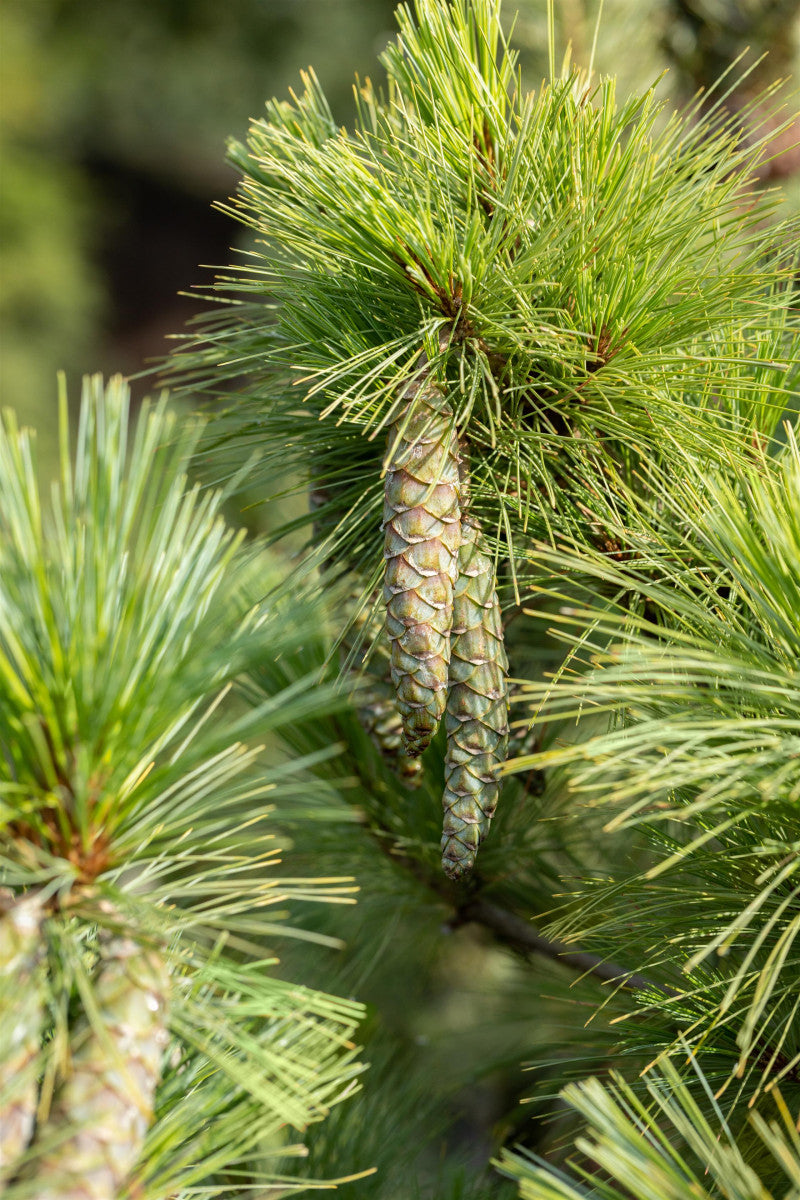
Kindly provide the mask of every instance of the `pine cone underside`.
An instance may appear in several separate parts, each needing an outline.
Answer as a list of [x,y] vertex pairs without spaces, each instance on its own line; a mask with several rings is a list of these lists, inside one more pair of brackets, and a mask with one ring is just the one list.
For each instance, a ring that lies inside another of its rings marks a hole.
[[508,670],[493,561],[482,548],[479,525],[471,518],[462,521],[462,543],[459,555],[459,575],[455,590],[449,691],[446,708],[447,749],[443,801],[444,816],[441,846],[443,871],[455,880],[472,870],[479,845],[485,837],[496,808],[499,790],[498,771],[506,757],[508,742]]
[[418,788],[422,781],[423,766],[419,759],[410,756],[405,752],[402,722],[393,693],[388,685],[380,686],[376,683],[370,685],[369,690],[360,702],[358,711],[360,721],[384,760],[406,787]]
[[406,753],[413,758],[425,751],[444,713],[447,693],[454,590],[458,571],[458,548],[460,543],[459,454],[452,412],[439,387],[423,373],[404,393],[408,401],[389,436],[384,510],[386,627],[391,647],[391,676],[402,721]]

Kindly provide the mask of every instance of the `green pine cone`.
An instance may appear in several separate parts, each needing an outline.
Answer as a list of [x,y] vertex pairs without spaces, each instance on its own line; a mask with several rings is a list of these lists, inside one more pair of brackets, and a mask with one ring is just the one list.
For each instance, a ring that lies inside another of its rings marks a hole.
[[383,758],[395,774],[402,780],[406,787],[417,788],[421,785],[423,768],[419,759],[409,756],[404,749],[403,726],[394,695],[390,688],[379,681],[371,681],[359,702],[358,709],[359,719]]
[[341,642],[341,657],[351,673],[356,697],[356,709],[360,722],[386,763],[407,787],[417,788],[422,780],[422,763],[405,753],[402,722],[390,679],[390,657],[382,623],[374,609],[374,593],[366,605],[362,601],[362,588],[356,583],[349,598],[357,613]]
[[[422,782],[422,764],[405,753],[402,724],[390,678],[390,656],[382,621],[376,612],[374,592],[364,603],[364,589],[356,578],[344,599],[344,610],[356,613],[347,627],[340,644],[340,662],[355,694],[356,711],[360,722],[383,759],[408,788],[417,788]],[[332,488],[317,485],[309,491],[309,511],[316,513],[331,502]],[[325,526],[318,518],[313,523],[314,542],[322,544],[327,532]],[[321,571],[326,574],[335,564],[331,557],[319,563]]]
[[391,676],[402,721],[406,754],[415,758],[425,750],[444,712],[446,702],[454,588],[458,570],[458,548],[460,541],[459,454],[452,412],[439,387],[429,379],[425,366],[403,395],[407,401],[389,436],[384,508],[386,625],[391,647]]
[[481,547],[480,527],[473,518],[465,518],[462,523],[462,541],[459,557],[460,572],[455,591],[449,690],[446,713],[447,747],[443,801],[444,817],[441,847],[443,869],[450,878],[457,880],[472,869],[479,845],[485,837],[496,808],[499,789],[498,769],[506,757],[508,741],[508,706],[507,663],[493,562]]
[[11,1172],[16,1161],[28,1145],[33,1129],[38,1095],[37,1060],[40,1047],[43,1013],[43,946],[42,939],[43,905],[38,893],[17,898],[4,888],[0,892],[0,1181]]
[[161,1061],[166,1040],[166,1016],[169,979],[165,965],[157,952],[145,950],[127,937],[109,943],[93,986],[102,1029],[84,1019],[74,1033],[71,1069],[55,1101],[41,1137],[47,1148],[36,1164],[35,1177],[37,1200],[109,1200],[117,1195],[140,1156],[144,1138],[152,1119],[155,1090],[161,1074]]

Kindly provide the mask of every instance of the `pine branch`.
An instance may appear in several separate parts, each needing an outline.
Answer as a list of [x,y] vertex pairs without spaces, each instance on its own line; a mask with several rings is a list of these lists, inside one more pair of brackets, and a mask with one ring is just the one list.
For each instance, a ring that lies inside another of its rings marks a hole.
[[[747,139],[719,102],[698,122],[698,110],[668,119],[649,93],[617,104],[613,83],[564,74],[525,98],[492,0],[421,0],[400,12],[401,36],[382,58],[389,76],[386,96],[363,87],[355,131],[336,130],[315,81],[289,105],[273,105],[233,156],[244,177],[234,210],[259,233],[253,269],[219,281],[219,290],[270,302],[236,304],[183,359],[188,374],[210,370],[216,389],[240,369],[249,373],[243,398],[230,406],[219,443],[258,448],[267,493],[280,470],[331,494],[326,556],[360,572],[368,596],[380,566],[379,509],[384,466],[378,435],[398,421],[421,346],[428,347],[438,437],[470,439],[474,512],[486,534],[486,561],[506,560],[515,601],[553,568],[564,576],[552,590],[556,605],[566,609],[590,577],[589,598],[581,611],[557,615],[584,623],[555,679],[567,678],[558,715],[580,715],[584,679],[570,680],[573,650],[602,657],[614,636],[626,645],[692,648],[683,658],[690,703],[686,720],[665,721],[677,698],[670,666],[644,659],[618,678],[630,688],[625,701],[638,726],[611,730],[582,782],[626,805],[615,824],[664,825],[647,754],[664,759],[661,782],[676,795],[668,814],[686,810],[698,822],[686,839],[668,831],[646,862],[646,888],[631,891],[594,864],[579,886],[596,889],[585,909],[572,901],[549,939],[513,911],[521,886],[505,910],[473,890],[463,899],[428,872],[429,824],[422,837],[397,806],[382,820],[380,792],[360,761],[365,827],[384,852],[455,910],[454,921],[479,923],[520,954],[537,954],[636,995],[663,1019],[665,1044],[675,1046],[674,1015],[691,1015],[693,1040],[718,1030],[717,1071],[739,1079],[755,1049],[791,1076],[789,1032],[800,997],[780,995],[774,983],[796,965],[795,862],[789,804],[779,811],[788,832],[757,828],[771,788],[796,801],[794,727],[774,711],[787,678],[786,660],[759,676],[762,642],[742,618],[738,601],[748,581],[697,560],[684,507],[669,512],[667,545],[654,544],[648,521],[686,464],[729,481],[761,456],[797,378],[798,320],[778,244],[763,244],[772,201],[755,193],[752,178],[774,130]],[[749,660],[754,683],[721,751],[714,732],[721,709],[736,707],[740,667]],[[698,656],[682,618],[707,631],[721,610],[730,626]],[[744,888],[714,862],[713,837],[747,865]],[[419,570],[406,583],[388,578],[406,612],[419,613]],[[419,488],[402,486],[395,497],[402,512],[419,507]],[[723,760],[739,755],[750,762],[732,787]],[[632,893],[654,920],[646,929],[625,905]],[[586,738],[541,762],[590,754]],[[703,824],[722,794],[731,805],[717,824]],[[679,861],[678,888],[651,882]],[[687,993],[678,989],[681,945],[689,956]],[[618,709],[597,686],[595,714]],[[441,714],[436,704],[417,747],[421,751]],[[395,652],[395,668],[412,675],[419,664]],[[421,430],[401,450],[412,457],[425,446]],[[446,660],[445,634],[441,637],[423,653]],[[695,883],[695,907],[684,912],[687,881]],[[742,1056],[731,1072],[730,1045],[737,1036]],[[661,605],[658,620],[651,620],[654,587]],[[426,496],[439,476],[417,480]],[[749,901],[730,917],[732,895]],[[441,669],[426,689],[443,691]],[[445,613],[450,595],[432,597]],[[743,996],[753,999],[742,1026]],[[639,971],[616,964],[629,955]]]
[[[576,1140],[571,1165],[576,1175],[570,1176],[551,1167],[533,1154],[505,1152],[497,1166],[518,1181],[523,1200],[584,1200],[587,1185],[607,1200],[681,1200],[689,1195],[700,1200],[773,1200],[797,1195],[800,1184],[800,1136],[793,1118],[779,1091],[775,1095],[775,1118],[768,1123],[759,1113],[750,1117],[754,1140],[761,1151],[760,1172],[753,1168],[752,1155],[736,1136],[716,1102],[698,1061],[689,1053],[690,1070],[680,1072],[669,1059],[645,1076],[646,1096],[640,1096],[615,1072],[605,1084],[595,1077],[563,1089],[562,1098],[581,1115],[587,1125],[585,1133]],[[688,1084],[696,1085],[711,1109],[705,1113]]]
[[539,954],[578,972],[583,976],[592,975],[604,982],[612,983],[625,990],[641,991],[673,997],[681,995],[678,991],[594,954],[576,949],[566,943],[544,936],[536,927],[513,912],[482,898],[476,898],[458,906],[453,924],[475,923],[491,931],[498,940],[524,955]]
[[11,1170],[29,1142],[33,1130],[37,1100],[40,1046],[44,1016],[45,989],[42,969],[44,954],[41,929],[44,912],[42,897],[34,893],[18,898],[8,889],[0,889],[0,1063],[4,1067],[0,1085],[0,1183]]
[[[606,830],[643,830],[657,856],[644,872],[632,871],[587,886],[552,927],[557,936],[600,939],[603,947],[630,946],[650,972],[665,960],[665,938],[686,981],[684,1018],[692,1045],[729,1036],[732,1052],[718,1086],[740,1098],[745,1078],[749,1105],[781,1079],[797,1081],[800,1058],[796,1044],[800,915],[797,875],[800,699],[796,667],[800,644],[797,616],[800,606],[800,457],[796,429],[787,428],[787,445],[771,460],[762,455],[758,466],[725,479],[704,473],[693,460],[626,532],[631,555],[616,562],[580,549],[544,550],[543,559],[584,575],[586,583],[568,599],[557,585],[557,623],[570,647],[569,666],[555,679],[526,686],[539,722],[611,714],[610,726],[590,736],[556,740],[546,751],[519,759],[519,769],[563,763],[574,795],[589,806],[605,809]],[[599,599],[599,581],[608,595],[640,597],[639,612]]]
[[102,964],[93,983],[90,1016],[74,1030],[69,1072],[45,1123],[36,1132],[40,1152],[33,1171],[36,1194],[42,1200],[104,1200],[119,1193],[139,1155],[151,1121],[166,1043],[170,979],[167,965],[159,954],[146,950],[130,939],[115,939],[104,945]]
[[[381,850],[395,864],[401,866],[430,891],[454,909],[454,914],[448,923],[452,929],[471,922],[489,930],[498,941],[524,956],[539,954],[579,972],[582,976],[591,975],[605,982],[615,983],[624,990],[648,992],[668,997],[679,997],[681,993],[666,985],[659,983],[597,955],[578,949],[543,934],[530,922],[512,911],[483,898],[472,895],[463,902],[456,900],[454,887],[437,872],[433,872],[422,862],[396,847],[392,831],[373,816],[361,819],[363,824]],[[370,788],[369,778],[365,773],[362,777],[363,786]]]

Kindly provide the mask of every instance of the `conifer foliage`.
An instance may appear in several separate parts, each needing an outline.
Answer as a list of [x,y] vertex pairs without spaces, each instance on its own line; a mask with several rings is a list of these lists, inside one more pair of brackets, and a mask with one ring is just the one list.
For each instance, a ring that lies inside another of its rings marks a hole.
[[[778,1186],[794,1135],[771,1123],[779,1084],[798,1102],[796,989],[787,985],[796,909],[789,881],[793,784],[788,741],[777,747],[768,675],[746,697],[739,686],[746,657],[763,664],[779,649],[745,617],[748,564],[757,569],[759,603],[784,584],[763,557],[774,528],[734,544],[709,532],[717,517],[774,475],[781,419],[799,378],[794,264],[784,255],[798,231],[774,225],[775,198],[758,192],[754,176],[776,126],[767,95],[753,109],[771,128],[741,133],[746,113],[727,114],[724,91],[675,116],[649,92],[617,100],[614,82],[551,66],[551,79],[526,95],[494,0],[419,0],[398,10],[399,34],[382,55],[386,85],[359,82],[354,129],[337,128],[313,74],[289,101],[273,101],[230,156],[243,177],[231,210],[258,234],[249,265],[217,280],[224,306],[186,346],[174,373],[217,392],[244,378],[216,429],[221,458],[258,447],[255,487],[279,496],[289,468],[301,487],[326,488],[322,544],[307,520],[309,556],[361,583],[362,606],[370,607],[385,538],[387,606],[392,675],[410,754],[423,754],[425,782],[414,795],[395,787],[358,800],[369,834],[468,920],[481,922],[518,949],[547,945],[525,931],[525,918],[549,911],[551,951],[619,984],[622,1011],[614,1052],[657,1074],[565,1092],[597,1134],[576,1142],[575,1160],[592,1194],[676,1197],[698,1184],[697,1161],[712,1161],[712,1143],[745,1139],[753,1173],[738,1192],[736,1153],[719,1153],[708,1195],[764,1195]],[[522,1155],[502,1162],[526,1196],[573,1196],[581,1188]],[[443,865],[457,886],[430,880],[431,784],[444,771]],[[634,1145],[653,1131],[653,1191],[635,1190]],[[743,796],[749,786],[729,755],[781,809],[777,828]],[[506,765],[509,674],[516,702],[515,759]],[[534,643],[550,620],[566,645],[540,656]],[[688,1139],[686,1164],[656,1167],[678,1135]],[[477,866],[474,858],[495,811],[501,773],[505,797]],[[591,1055],[578,1050],[564,1077],[586,1074]],[[593,1157],[618,1180],[619,1191],[589,1173]],[[748,860],[747,883],[719,863]],[[799,553],[794,545],[780,558],[796,578]],[[676,911],[693,887],[711,899]],[[627,649],[604,666],[606,646],[616,638]],[[733,710],[746,722],[768,720],[747,738]],[[433,734],[444,714],[446,749]],[[773,489],[769,522],[781,508]]]
[[[237,300],[183,359],[184,376],[212,383],[247,370],[247,392],[230,416],[229,436],[258,445],[266,488],[276,467],[293,468],[329,494],[327,556],[361,577],[365,595],[380,558],[380,506],[384,502],[387,622],[394,682],[409,755],[422,754],[445,710],[452,650],[452,590],[457,587],[460,509],[466,506],[456,475],[459,438],[471,446],[470,509],[485,532],[488,561],[508,560],[515,601],[537,537],[581,530],[589,543],[602,543],[609,491],[637,492],[637,462],[650,454],[667,469],[677,449],[691,447],[704,457],[737,455],[750,417],[718,397],[727,362],[753,356],[755,342],[778,338],[783,301],[774,295],[775,270],[762,263],[760,225],[772,203],[752,196],[746,174],[764,151],[757,137],[746,142],[720,106],[699,122],[694,112],[669,119],[650,93],[617,104],[612,80],[595,84],[570,71],[526,96],[494,0],[423,1],[398,8],[399,37],[385,50],[386,88],[360,84],[355,130],[337,129],[316,79],[308,73],[301,95],[268,104],[266,119],[254,121],[247,146],[233,144],[230,156],[244,177],[233,211],[259,232],[258,248],[250,271],[219,281],[222,292],[263,292],[270,302]],[[495,805],[498,769],[485,762],[471,795],[487,814]],[[503,757],[498,717],[493,757]],[[384,430],[390,432],[387,456],[379,454]]]
[[86,382],[73,461],[63,403],[61,476],[48,508],[43,506],[30,435],[7,413],[0,437],[0,764],[0,865],[0,1118],[3,1196],[93,1200],[122,1196],[232,1195],[233,1178],[251,1187],[272,1177],[263,1164],[263,1143],[288,1123],[301,1130],[351,1087],[357,1071],[349,1038],[361,1013],[359,1005],[273,979],[265,944],[279,929],[268,915],[275,899],[348,899],[347,882],[300,880],[277,889],[266,790],[279,794],[258,762],[259,738],[308,712],[330,709],[330,694],[299,681],[241,715],[226,697],[249,663],[302,635],[281,613],[266,619],[242,589],[251,556],[222,518],[223,495],[188,486],[186,470],[201,431],[197,421],[180,426],[164,401],[142,412],[129,439],[129,391],[119,378],[105,387],[99,378]]
[[[59,494],[44,522],[28,438],[9,419],[0,449],[0,767],[3,771],[0,918],[0,1048],[15,1077],[0,1095],[8,1196],[51,1195],[61,1160],[63,1195],[151,1198],[260,1194],[289,1127],[302,1130],[357,1086],[352,1033],[363,1008],[328,993],[370,990],[382,969],[401,998],[405,1041],[393,1047],[373,1000],[377,1052],[367,1116],[336,1110],[333,1153],[324,1134],[310,1145],[335,1172],[385,1166],[360,1195],[389,1200],[408,1194],[407,1156],[448,1124],[449,1084],[485,1034],[481,1024],[432,1050],[410,1013],[440,972],[473,973],[507,1041],[481,1062],[482,1077],[523,1058],[537,1070],[528,1094],[540,1124],[505,1114],[494,1175],[427,1174],[426,1199],[770,1200],[800,1195],[800,1024],[797,614],[800,609],[800,465],[797,423],[800,347],[793,229],[751,179],[769,144],[726,113],[723,94],[675,117],[648,92],[617,102],[613,84],[566,68],[526,95],[494,0],[419,0],[398,10],[399,35],[384,53],[385,87],[359,82],[354,129],[337,128],[314,75],[287,101],[274,101],[231,155],[243,178],[231,210],[258,234],[247,265],[218,280],[222,308],[201,322],[169,369],[175,383],[225,400],[216,422],[180,434],[162,404],[141,417],[129,450],[123,385],[88,387],[73,468],[65,441]],[[257,545],[246,553],[221,518],[222,495],[187,485],[186,461],[201,445],[203,464],[273,500],[278,539],[296,533],[288,589]],[[343,863],[362,887],[355,915],[320,904],[310,932],[342,957],[303,961],[319,991],[274,976],[272,901],[350,899]],[[265,788],[292,840],[291,853],[317,880],[277,872]],[[472,972],[442,947],[477,924]],[[294,488],[305,509],[284,519],[281,503]]]

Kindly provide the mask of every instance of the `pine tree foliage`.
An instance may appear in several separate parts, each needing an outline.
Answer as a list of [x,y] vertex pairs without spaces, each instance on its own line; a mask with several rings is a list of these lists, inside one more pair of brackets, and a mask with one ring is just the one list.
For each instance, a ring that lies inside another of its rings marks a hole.
[[4,886],[0,936],[3,1164],[8,1196],[182,1197],[197,1193],[230,1196],[273,1177],[269,1159],[287,1126],[301,1131],[355,1086],[353,1034],[361,1006],[279,979],[268,947],[281,932],[287,902],[349,901],[347,880],[278,879],[270,814],[303,764],[284,764],[272,771],[259,761],[262,743],[288,722],[330,710],[334,695],[298,678],[254,709],[232,700],[232,687],[249,664],[299,638],[312,610],[264,611],[241,598],[253,555],[222,519],[223,494],[188,486],[186,472],[201,431],[197,421],[180,427],[164,400],[142,412],[129,439],[128,390],[119,378],[104,388],[99,378],[86,383],[73,461],[63,416],[61,474],[48,508],[43,506],[30,435],[7,413],[0,441],[0,748],[0,856]]
[[[759,371],[777,395],[787,368],[787,265],[763,257],[763,222],[774,205],[747,182],[768,142],[744,138],[720,102],[700,121],[696,110],[669,119],[650,92],[617,104],[612,80],[595,83],[570,72],[526,96],[494,0],[423,0],[398,10],[399,36],[384,52],[385,89],[359,84],[355,130],[336,129],[318,82],[308,73],[301,95],[268,104],[266,119],[254,121],[247,146],[233,144],[230,156],[244,177],[232,211],[259,234],[250,265],[217,283],[232,298],[176,363],[175,374],[216,391],[231,378],[247,379],[218,434],[228,453],[257,445],[265,491],[278,467],[329,491],[327,555],[362,576],[365,595],[380,555],[380,513],[385,478],[390,518],[397,483],[390,460],[381,460],[381,433],[404,426],[416,453],[423,445],[406,393],[424,355],[443,421],[424,416],[432,448],[448,427],[470,444],[472,505],[487,534],[487,549],[508,559],[510,592],[519,601],[534,538],[576,532],[590,545],[604,542],[607,504],[631,503],[643,458],[673,470],[687,449],[707,460],[742,458],[756,418],[748,399]],[[412,753],[421,752],[443,711],[449,624],[445,616],[413,626],[429,631],[411,653],[401,645],[414,613],[392,614],[412,593],[390,577],[389,628],[401,707],[427,716]],[[443,450],[439,484],[421,478],[436,499],[453,457]],[[743,401],[722,385],[732,371],[739,374]],[[386,544],[390,565],[401,561],[400,546]],[[446,615],[445,584],[433,607]]]
[[[571,786],[583,804],[603,807],[607,829],[645,829],[657,858],[644,874],[597,883],[553,927],[560,936],[583,938],[589,929],[613,953],[633,949],[645,969],[676,987],[675,1017],[698,1048],[713,1040],[715,1063],[705,1068],[720,1094],[752,1104],[787,1077],[796,1089],[800,1062],[797,934],[800,920],[796,880],[798,711],[796,675],[800,573],[800,461],[795,434],[790,429],[788,444],[774,459],[763,458],[733,479],[707,476],[689,461],[660,502],[623,531],[627,548],[620,562],[563,549],[544,553],[548,562],[584,575],[585,589],[563,606],[559,622],[571,644],[570,665],[554,684],[528,685],[527,694],[547,703],[539,718],[556,719],[605,710],[615,717],[610,731],[566,741],[536,757],[536,763],[571,763]],[[681,918],[681,894],[700,887],[703,901]],[[667,908],[672,914],[669,955],[657,941]],[[621,597],[638,596],[638,608],[620,607]],[[636,930],[628,930],[631,906],[637,911]]]
[[[546,1029],[524,1034],[541,1081],[532,1099],[561,1121],[557,1087],[596,1133],[576,1141],[573,1157],[585,1189],[520,1159],[504,1161],[525,1195],[720,1195],[783,1195],[795,1172],[795,1134],[771,1125],[776,1095],[785,1115],[800,1104],[795,938],[794,672],[798,563],[794,440],[781,452],[781,416],[796,396],[800,358],[791,225],[770,224],[777,202],[753,183],[776,129],[769,93],[752,102],[763,128],[742,132],[749,113],[727,114],[727,83],[680,115],[670,115],[650,91],[618,102],[613,83],[566,70],[526,96],[493,0],[422,0],[398,10],[399,36],[382,55],[386,84],[359,83],[354,130],[337,129],[313,74],[288,102],[273,101],[231,156],[243,179],[230,211],[257,232],[249,263],[216,281],[222,309],[205,319],[172,368],[177,378],[226,398],[209,447],[223,475],[253,449],[259,457],[251,483],[266,497],[286,494],[287,476],[324,494],[323,507],[286,523],[278,535],[308,530],[306,569],[325,559],[328,587],[338,571],[359,583],[368,610],[380,570],[383,494],[406,512],[431,498],[459,453],[459,556],[448,642],[420,648],[448,660],[448,738],[432,737],[419,790],[398,788],[350,721],[289,734],[290,747],[312,757],[338,732],[355,778],[347,855],[378,915],[402,903],[421,942],[440,919],[481,925],[518,952],[547,955],[560,965],[539,990],[562,996],[558,1026],[540,995]],[[462,884],[435,879],[437,778],[446,777],[445,857],[455,877],[470,863],[496,803],[498,762],[504,757],[506,653],[516,708],[502,802],[474,873]],[[424,457],[433,446],[446,464],[401,497],[384,441]],[[342,841],[292,826],[298,853],[341,865]],[[449,498],[414,535],[438,539],[457,506]],[[611,1060],[627,1064],[625,1081],[577,1083]],[[465,732],[479,786],[463,788],[460,735]],[[408,380],[434,399],[418,431]],[[414,615],[420,571],[394,591]],[[553,1163],[576,1134],[569,1120],[549,1144]],[[367,941],[360,969],[369,980],[375,943]],[[330,641],[348,638],[334,606]],[[407,680],[421,668],[392,651]],[[271,666],[262,691],[281,685]],[[560,971],[584,976],[572,991]],[[327,759],[314,772],[333,783]],[[527,923],[549,921],[544,937]],[[330,659],[323,640],[313,661]]]
[[[791,226],[766,225],[776,203],[751,181],[775,131],[745,138],[719,96],[671,117],[650,92],[617,103],[613,83],[566,71],[526,96],[494,0],[420,0],[398,11],[399,35],[382,56],[386,85],[359,84],[355,129],[338,129],[313,74],[288,102],[274,101],[231,156],[244,177],[232,211],[258,234],[249,264],[218,280],[222,308],[203,322],[170,369],[181,382],[225,399],[226,412],[209,431],[178,431],[161,406],[141,419],[128,449],[122,385],[86,397],[74,468],[64,441],[61,491],[45,524],[27,436],[6,424],[2,460],[0,743],[4,752],[0,984],[15,1032],[0,1047],[20,1069],[20,1085],[2,1095],[19,1143],[8,1194],[21,1200],[44,1190],[60,1144],[127,1175],[122,1197],[239,1196],[309,1183],[318,1162],[357,1199],[362,1171],[376,1199],[535,1196],[777,1197],[797,1194],[800,1082],[796,937],[798,512],[797,432],[779,419],[795,409],[800,360]],[[315,501],[275,531],[305,538],[287,589],[221,521],[221,494],[187,486],[185,464],[198,448],[231,492],[245,479],[278,507],[293,489]],[[514,1110],[522,1080],[496,1103],[497,1141],[538,1141],[548,1158],[506,1152],[503,1178],[483,1173],[492,1149],[450,1114],[456,1096],[524,1059],[536,1129]],[[369,999],[376,1055],[370,1102],[309,1133],[309,1171],[298,1167],[286,1127],[302,1131],[358,1085],[351,1036],[363,1009],[330,991]],[[430,994],[473,1011],[439,1039],[417,1017]],[[299,931],[281,922],[285,902],[350,900],[350,874],[363,886],[360,906],[316,905]],[[407,751],[426,756],[413,778],[389,744],[403,720]],[[381,577],[387,585],[388,640],[372,631]],[[136,1097],[138,1113],[118,1154],[119,1116]],[[279,976],[273,946],[281,931],[296,935]],[[353,711],[386,700],[383,729]],[[292,840],[288,867],[279,868],[273,829]],[[5,986],[13,970],[32,980],[25,997]],[[446,796],[444,877],[440,871],[442,778]],[[137,1028],[138,1046],[119,1052],[120,1032]],[[420,1167],[419,1185],[407,1186],[409,1154]],[[25,904],[45,950],[33,952]],[[382,690],[387,662],[399,702]],[[300,962],[307,987],[288,982]]]
[[[764,1200],[800,1195],[800,1139],[795,1121],[778,1091],[775,1096],[774,1116],[769,1121],[757,1114],[753,1119],[754,1132],[782,1178],[777,1191],[769,1190],[748,1163],[719,1110],[715,1124],[709,1122],[675,1067],[667,1061],[662,1071],[647,1074],[647,1103],[622,1079],[614,1074],[605,1088],[597,1078],[564,1089],[565,1098],[587,1122],[587,1132],[577,1146],[595,1166],[578,1172],[581,1187],[563,1173],[556,1174],[529,1156],[507,1153],[501,1167],[520,1182],[521,1200],[583,1200],[587,1195],[615,1200]],[[681,1149],[674,1144],[670,1135],[679,1134]]]

